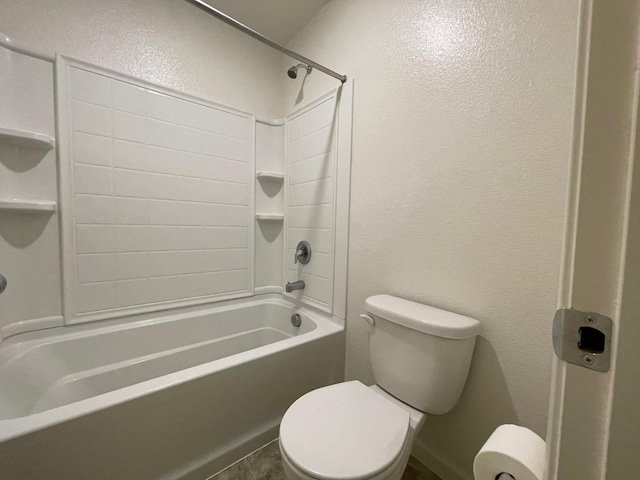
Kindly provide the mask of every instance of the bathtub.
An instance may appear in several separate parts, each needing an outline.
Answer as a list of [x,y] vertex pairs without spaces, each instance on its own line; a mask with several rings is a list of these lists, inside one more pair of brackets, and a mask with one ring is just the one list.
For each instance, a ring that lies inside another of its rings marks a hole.
[[[102,480],[130,480],[160,479],[203,480],[276,437],[281,416],[295,399],[313,389],[343,380],[344,362],[344,328],[342,322],[272,294],[221,303],[212,308],[187,309],[174,313],[50,329],[18,335],[0,342],[0,479],[5,480]],[[301,327],[293,327],[289,318],[296,312],[302,315]]]

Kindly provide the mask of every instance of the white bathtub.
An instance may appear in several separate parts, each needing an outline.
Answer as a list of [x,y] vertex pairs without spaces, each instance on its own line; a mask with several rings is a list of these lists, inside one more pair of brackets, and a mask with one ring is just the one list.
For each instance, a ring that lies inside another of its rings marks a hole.
[[[204,479],[276,437],[281,417],[292,402],[307,391],[343,380],[344,354],[343,325],[327,317],[274,295],[221,303],[214,308],[186,310],[179,314],[150,316],[35,332],[12,337],[0,343],[0,480],[82,480]],[[302,327],[294,328],[289,319],[295,312],[302,314]]]

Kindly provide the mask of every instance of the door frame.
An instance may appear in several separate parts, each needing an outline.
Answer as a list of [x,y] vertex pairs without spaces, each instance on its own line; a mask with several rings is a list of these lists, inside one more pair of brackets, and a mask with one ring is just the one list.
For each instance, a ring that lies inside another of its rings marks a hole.
[[558,307],[598,312],[611,317],[614,323],[611,369],[604,374],[554,359],[548,432],[548,480],[609,480],[640,477],[640,460],[631,445],[640,445],[640,419],[636,420],[625,411],[627,406],[640,403],[640,387],[624,379],[640,379],[640,356],[634,348],[640,340],[640,321],[634,317],[640,308],[640,133],[638,129],[640,78],[639,64],[640,44],[640,0],[609,2],[602,0],[585,0],[581,3],[574,126],[574,135],[562,271]]

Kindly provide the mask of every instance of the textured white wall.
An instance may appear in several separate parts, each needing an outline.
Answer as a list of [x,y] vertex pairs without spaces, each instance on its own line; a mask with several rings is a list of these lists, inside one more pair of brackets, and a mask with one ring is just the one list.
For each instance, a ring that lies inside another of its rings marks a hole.
[[271,117],[279,115],[280,89],[287,74],[281,70],[280,54],[225,25],[182,0],[67,0],[63,2],[44,0],[0,0],[0,32],[15,38],[31,48],[54,51],[171,88],[261,115]]
[[[436,1],[332,0],[288,46],[355,79],[347,328],[347,377],[370,382],[366,328],[358,316],[368,295],[392,293],[478,318],[483,324],[466,390],[458,406],[447,416],[430,416],[418,441],[432,456],[428,462],[453,478],[452,468],[469,478],[473,456],[497,424],[514,421],[545,435],[552,354],[550,333],[558,286],[572,123],[578,0],[537,2],[485,0],[474,2]],[[308,101],[337,83],[316,70],[307,78],[288,82],[288,111],[301,97]]]

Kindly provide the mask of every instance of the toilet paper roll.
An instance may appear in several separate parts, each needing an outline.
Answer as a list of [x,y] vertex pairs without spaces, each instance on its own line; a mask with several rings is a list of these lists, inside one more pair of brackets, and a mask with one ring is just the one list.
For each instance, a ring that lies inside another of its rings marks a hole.
[[535,433],[526,428],[515,425],[501,425],[492,434],[475,457],[473,468],[475,480],[495,480],[500,473],[507,473],[517,480],[543,480],[546,466],[546,442]]

